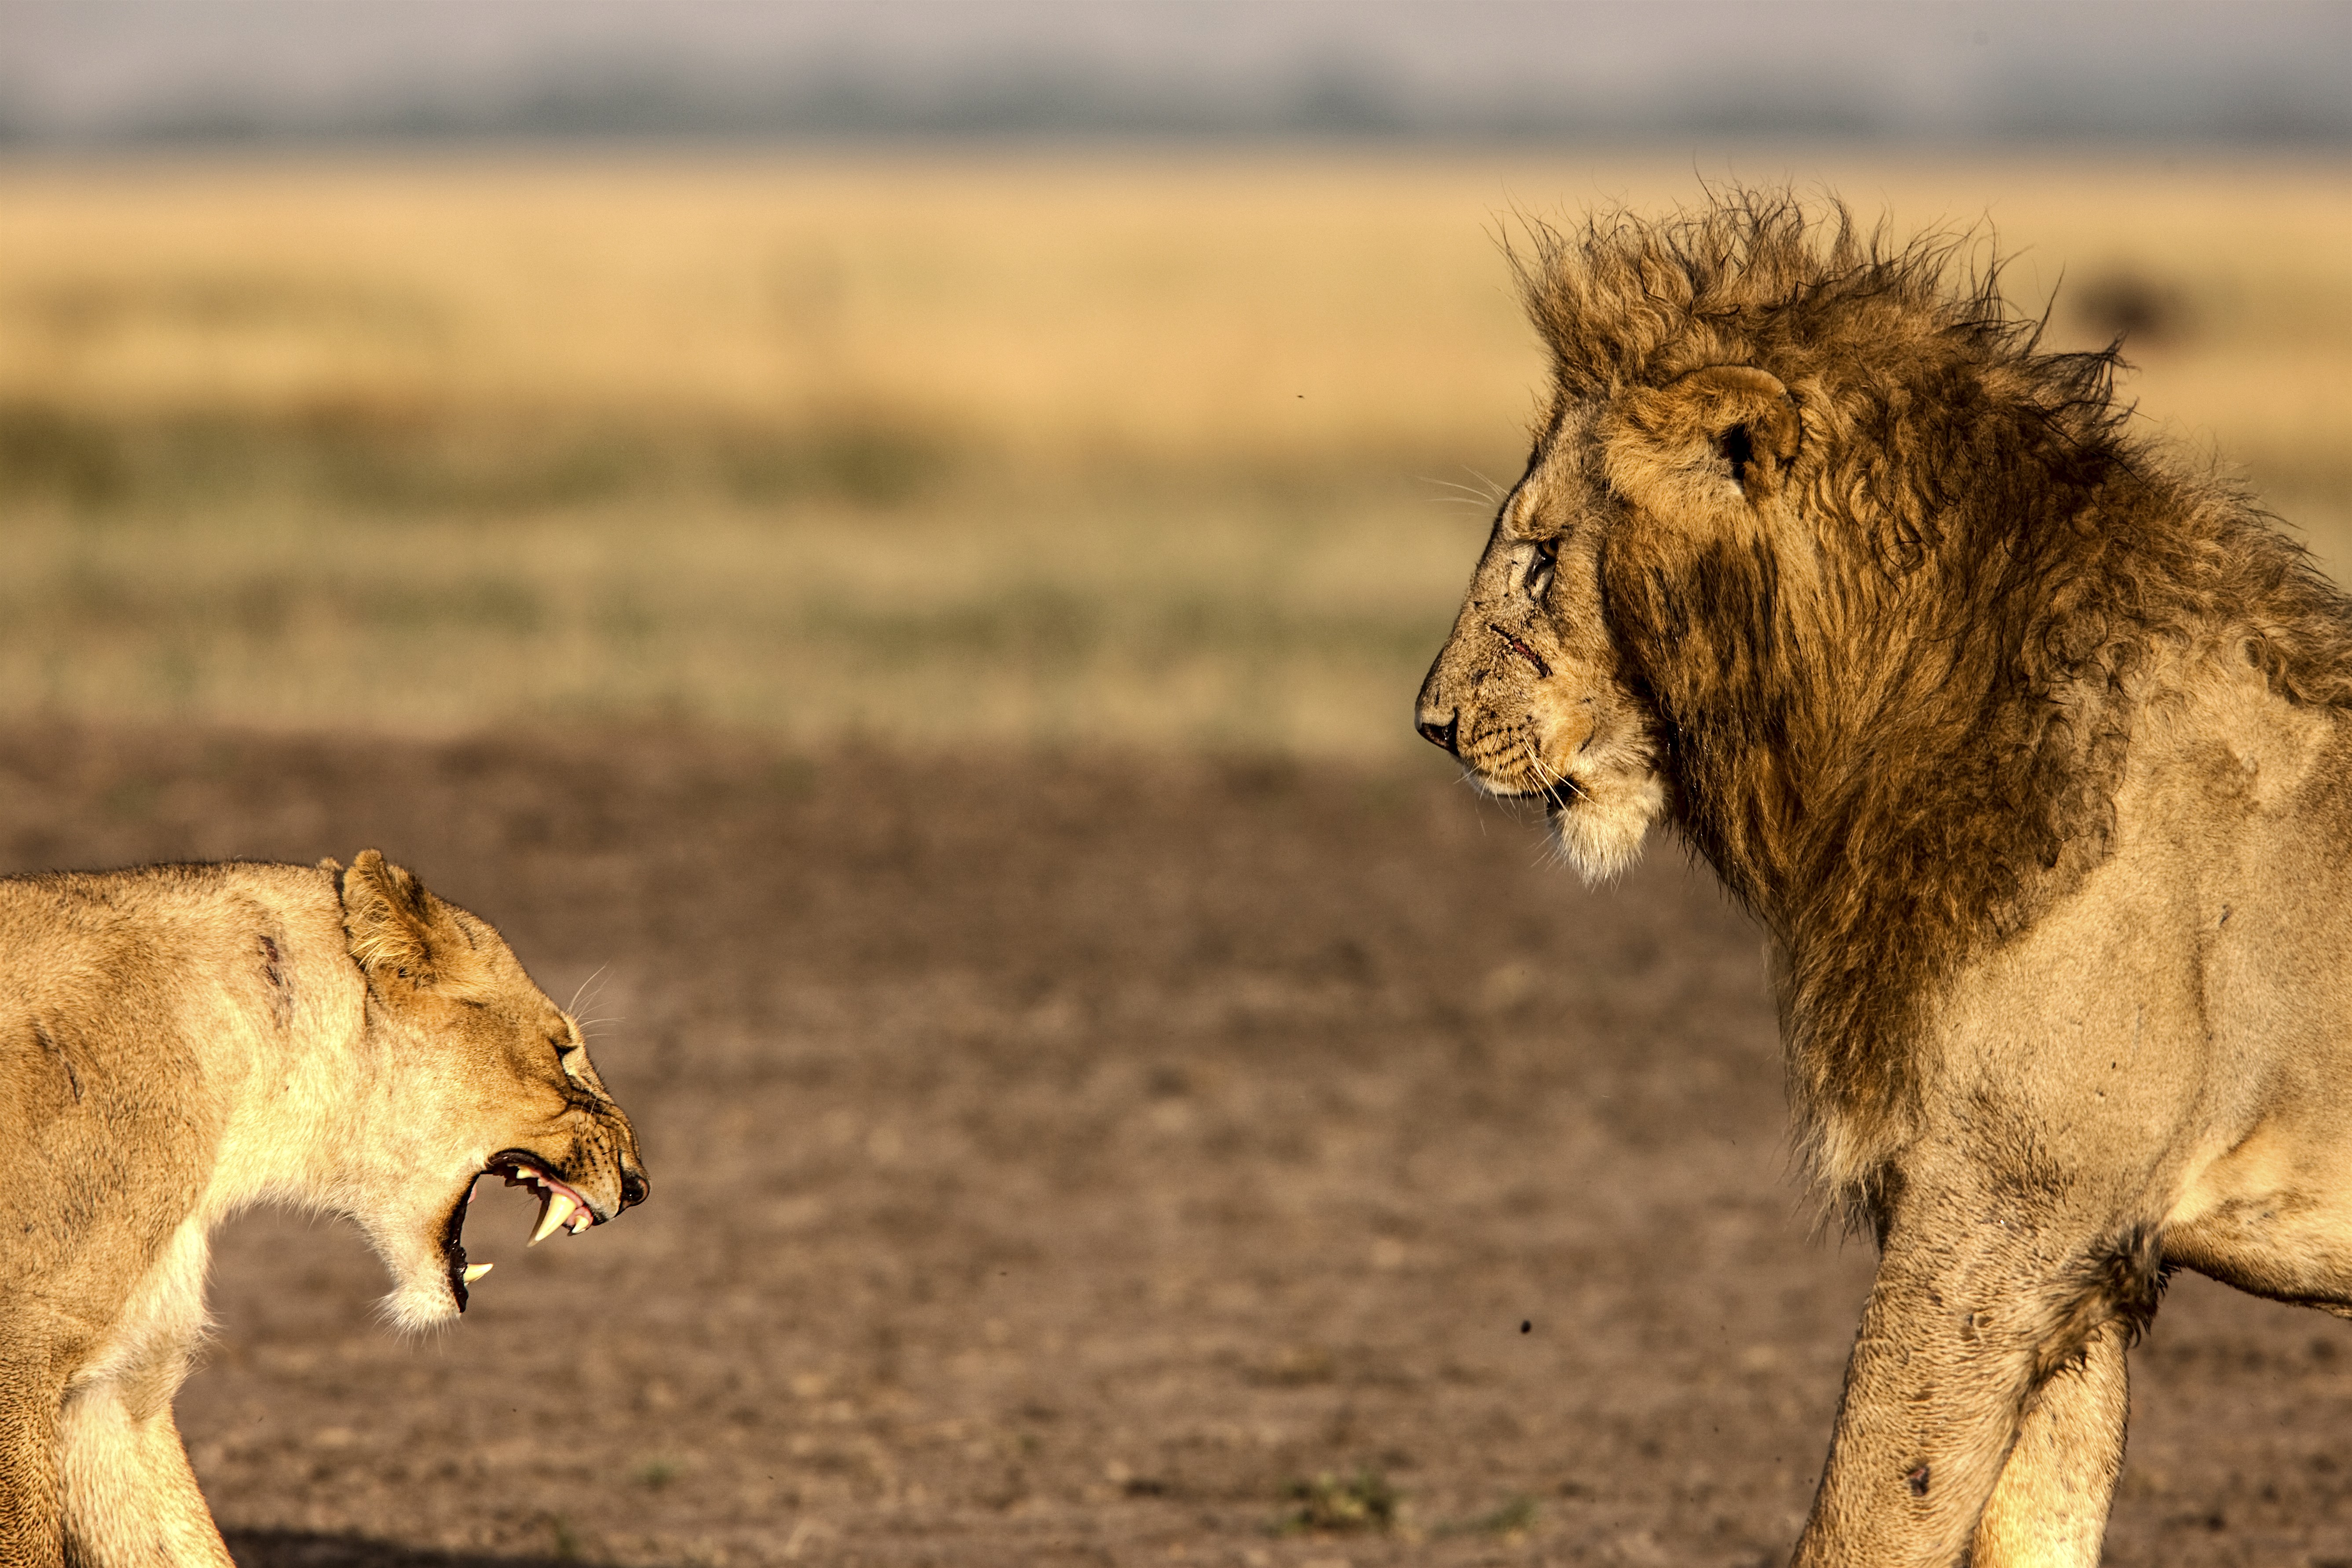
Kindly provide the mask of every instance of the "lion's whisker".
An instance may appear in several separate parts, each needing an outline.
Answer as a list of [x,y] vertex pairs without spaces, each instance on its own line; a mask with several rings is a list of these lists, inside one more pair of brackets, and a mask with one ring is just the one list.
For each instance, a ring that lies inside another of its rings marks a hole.
[[1487,476],[1474,469],[1465,469],[1477,482],[1474,484],[1467,484],[1430,476],[1417,476],[1418,482],[1434,487],[1462,492],[1460,497],[1439,499],[1465,500],[1488,509],[1497,506],[1507,498],[1509,489]]

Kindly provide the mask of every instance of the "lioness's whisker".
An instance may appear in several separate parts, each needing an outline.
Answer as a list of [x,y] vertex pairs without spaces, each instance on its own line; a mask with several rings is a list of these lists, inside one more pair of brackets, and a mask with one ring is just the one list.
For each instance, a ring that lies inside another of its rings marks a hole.
[[609,965],[601,965],[582,982],[576,988],[572,1003],[564,1009],[567,1014],[577,1015],[583,996],[588,994],[590,986],[596,984],[604,974]]

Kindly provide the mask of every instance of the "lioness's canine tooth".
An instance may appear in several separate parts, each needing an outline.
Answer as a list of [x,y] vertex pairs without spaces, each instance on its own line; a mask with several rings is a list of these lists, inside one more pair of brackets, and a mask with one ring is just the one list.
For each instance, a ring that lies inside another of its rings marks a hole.
[[572,1235],[582,1234],[594,1223],[594,1215],[583,1206],[573,1215],[568,1224],[568,1228]]
[[471,1284],[490,1271],[495,1265],[491,1263],[467,1265],[463,1271],[463,1279],[466,1283]]
[[547,1194],[541,1220],[528,1245],[536,1246],[566,1222],[577,1206],[573,1200],[562,1193],[551,1190]]

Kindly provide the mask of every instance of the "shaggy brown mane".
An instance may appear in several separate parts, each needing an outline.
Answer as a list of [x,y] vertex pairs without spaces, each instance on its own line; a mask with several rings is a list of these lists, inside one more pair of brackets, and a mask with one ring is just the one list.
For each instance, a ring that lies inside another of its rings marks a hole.
[[1838,1194],[1864,1202],[1913,1122],[1916,1006],[1958,964],[2025,925],[2107,855],[2116,790],[2141,716],[2191,660],[2243,657],[2295,703],[2352,706],[2352,607],[2293,542],[2231,486],[2184,468],[2135,434],[2112,386],[2116,353],[2042,353],[2041,324],[2011,310],[1993,265],[1970,273],[1971,237],[1864,237],[1841,205],[1812,212],[1787,195],[1732,192],[1659,222],[1612,214],[1568,233],[1536,227],[1533,252],[1516,258],[1528,308],[1552,354],[1556,392],[1546,440],[1575,412],[1710,365],[1758,366],[1786,385],[1801,415],[1803,439],[1780,494],[1822,555],[1800,574],[1769,543],[1610,538],[1602,573],[1606,617],[1660,726],[1674,814],[1687,837],[1790,955],[1790,1075],[1808,1157]]

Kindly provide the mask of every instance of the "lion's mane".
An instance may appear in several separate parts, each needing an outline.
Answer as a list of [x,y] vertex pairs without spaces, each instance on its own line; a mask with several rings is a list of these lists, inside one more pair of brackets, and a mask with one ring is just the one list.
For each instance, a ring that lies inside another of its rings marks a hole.
[[2352,704],[2352,608],[2289,538],[2226,480],[2183,467],[2137,435],[2113,386],[2118,353],[2044,353],[2042,323],[2011,310],[1976,237],[1946,235],[1899,245],[1860,232],[1843,206],[1813,209],[1783,193],[1730,192],[1663,221],[1611,214],[1564,232],[1540,227],[1516,258],[1529,310],[1550,351],[1556,388],[1550,421],[1712,364],[1757,365],[1787,385],[1801,414],[1804,443],[1782,494],[1822,544],[1801,575],[1772,548],[1695,545],[1679,552],[1612,552],[1602,578],[1609,618],[1659,720],[1675,813],[1686,836],[1782,944],[1792,1090],[1808,1159],[1859,1215],[1912,1123],[1916,1008],[1958,965],[2029,923],[2105,856],[2128,748],[2179,656],[2235,646],[2279,693],[2300,704]]

